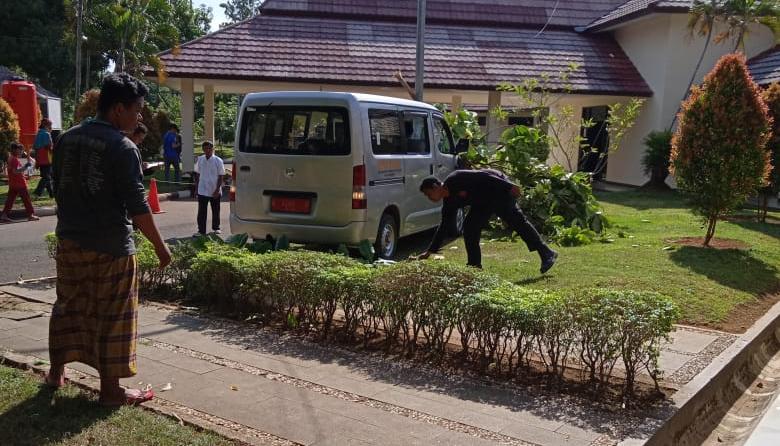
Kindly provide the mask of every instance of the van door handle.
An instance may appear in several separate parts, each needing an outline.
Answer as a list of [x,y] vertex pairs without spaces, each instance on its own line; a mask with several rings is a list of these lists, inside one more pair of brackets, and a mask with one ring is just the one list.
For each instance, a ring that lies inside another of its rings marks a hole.
[[434,171],[434,168],[432,163],[429,167],[430,167],[430,175],[433,175]]
[[240,166],[240,171],[242,171],[247,172],[251,170],[250,166]]

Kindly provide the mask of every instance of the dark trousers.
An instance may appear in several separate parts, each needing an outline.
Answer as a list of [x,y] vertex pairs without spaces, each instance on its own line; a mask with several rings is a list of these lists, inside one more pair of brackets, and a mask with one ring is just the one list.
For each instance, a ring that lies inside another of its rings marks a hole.
[[52,189],[51,180],[51,174],[52,170],[50,165],[39,165],[40,173],[40,179],[38,184],[34,192],[34,195],[39,196],[43,193],[44,188],[48,193],[50,197],[54,196]]
[[220,197],[215,198],[213,197],[198,195],[198,210],[197,217],[198,231],[201,235],[206,233],[207,209],[210,203],[212,212],[212,230],[216,231],[220,229]]
[[164,157],[164,173],[166,181],[170,179],[170,168],[172,165],[174,169],[175,181],[180,181],[180,160],[177,158],[172,158]]
[[530,252],[549,249],[536,230],[528,221],[517,205],[514,197],[509,196],[497,200],[493,203],[481,206],[472,206],[464,221],[463,234],[468,260],[468,265],[481,268],[481,251],[479,243],[482,229],[487,225],[491,217],[495,214],[508,224],[509,228],[517,233],[526,244]]

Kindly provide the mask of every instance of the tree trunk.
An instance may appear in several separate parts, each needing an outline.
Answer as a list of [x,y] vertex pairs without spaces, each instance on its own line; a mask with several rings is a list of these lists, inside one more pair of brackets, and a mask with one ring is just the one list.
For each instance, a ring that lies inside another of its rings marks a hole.
[[705,45],[700,55],[696,66],[689,81],[688,85],[685,91],[684,96],[681,101],[676,112],[668,129],[670,131],[672,130],[677,120],[677,117],[680,111],[682,106],[682,102],[686,100],[690,94],[690,90],[695,80],[702,63],[707,51],[711,40],[714,24],[715,23],[711,23],[709,27],[708,33],[706,38]]
[[710,216],[709,218],[707,231],[703,245],[706,247],[709,247],[710,242],[714,235],[717,221],[717,215],[715,216]]

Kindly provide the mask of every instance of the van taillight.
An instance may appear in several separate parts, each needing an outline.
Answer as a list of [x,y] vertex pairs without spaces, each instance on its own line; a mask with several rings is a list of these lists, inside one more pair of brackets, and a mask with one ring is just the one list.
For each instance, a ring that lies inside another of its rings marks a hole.
[[365,193],[366,177],[365,165],[353,166],[353,178],[352,201],[352,209],[366,209],[367,205]]
[[237,164],[233,163],[231,175],[232,179],[229,191],[229,198],[230,202],[235,202],[236,186],[237,170]]

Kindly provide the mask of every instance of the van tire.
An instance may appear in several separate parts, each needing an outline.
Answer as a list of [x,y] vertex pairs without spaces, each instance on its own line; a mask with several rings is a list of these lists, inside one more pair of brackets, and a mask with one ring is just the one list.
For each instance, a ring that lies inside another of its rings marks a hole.
[[374,246],[377,258],[386,259],[392,259],[397,250],[398,240],[398,224],[395,217],[391,214],[386,212],[382,216],[378,228],[376,241]]

